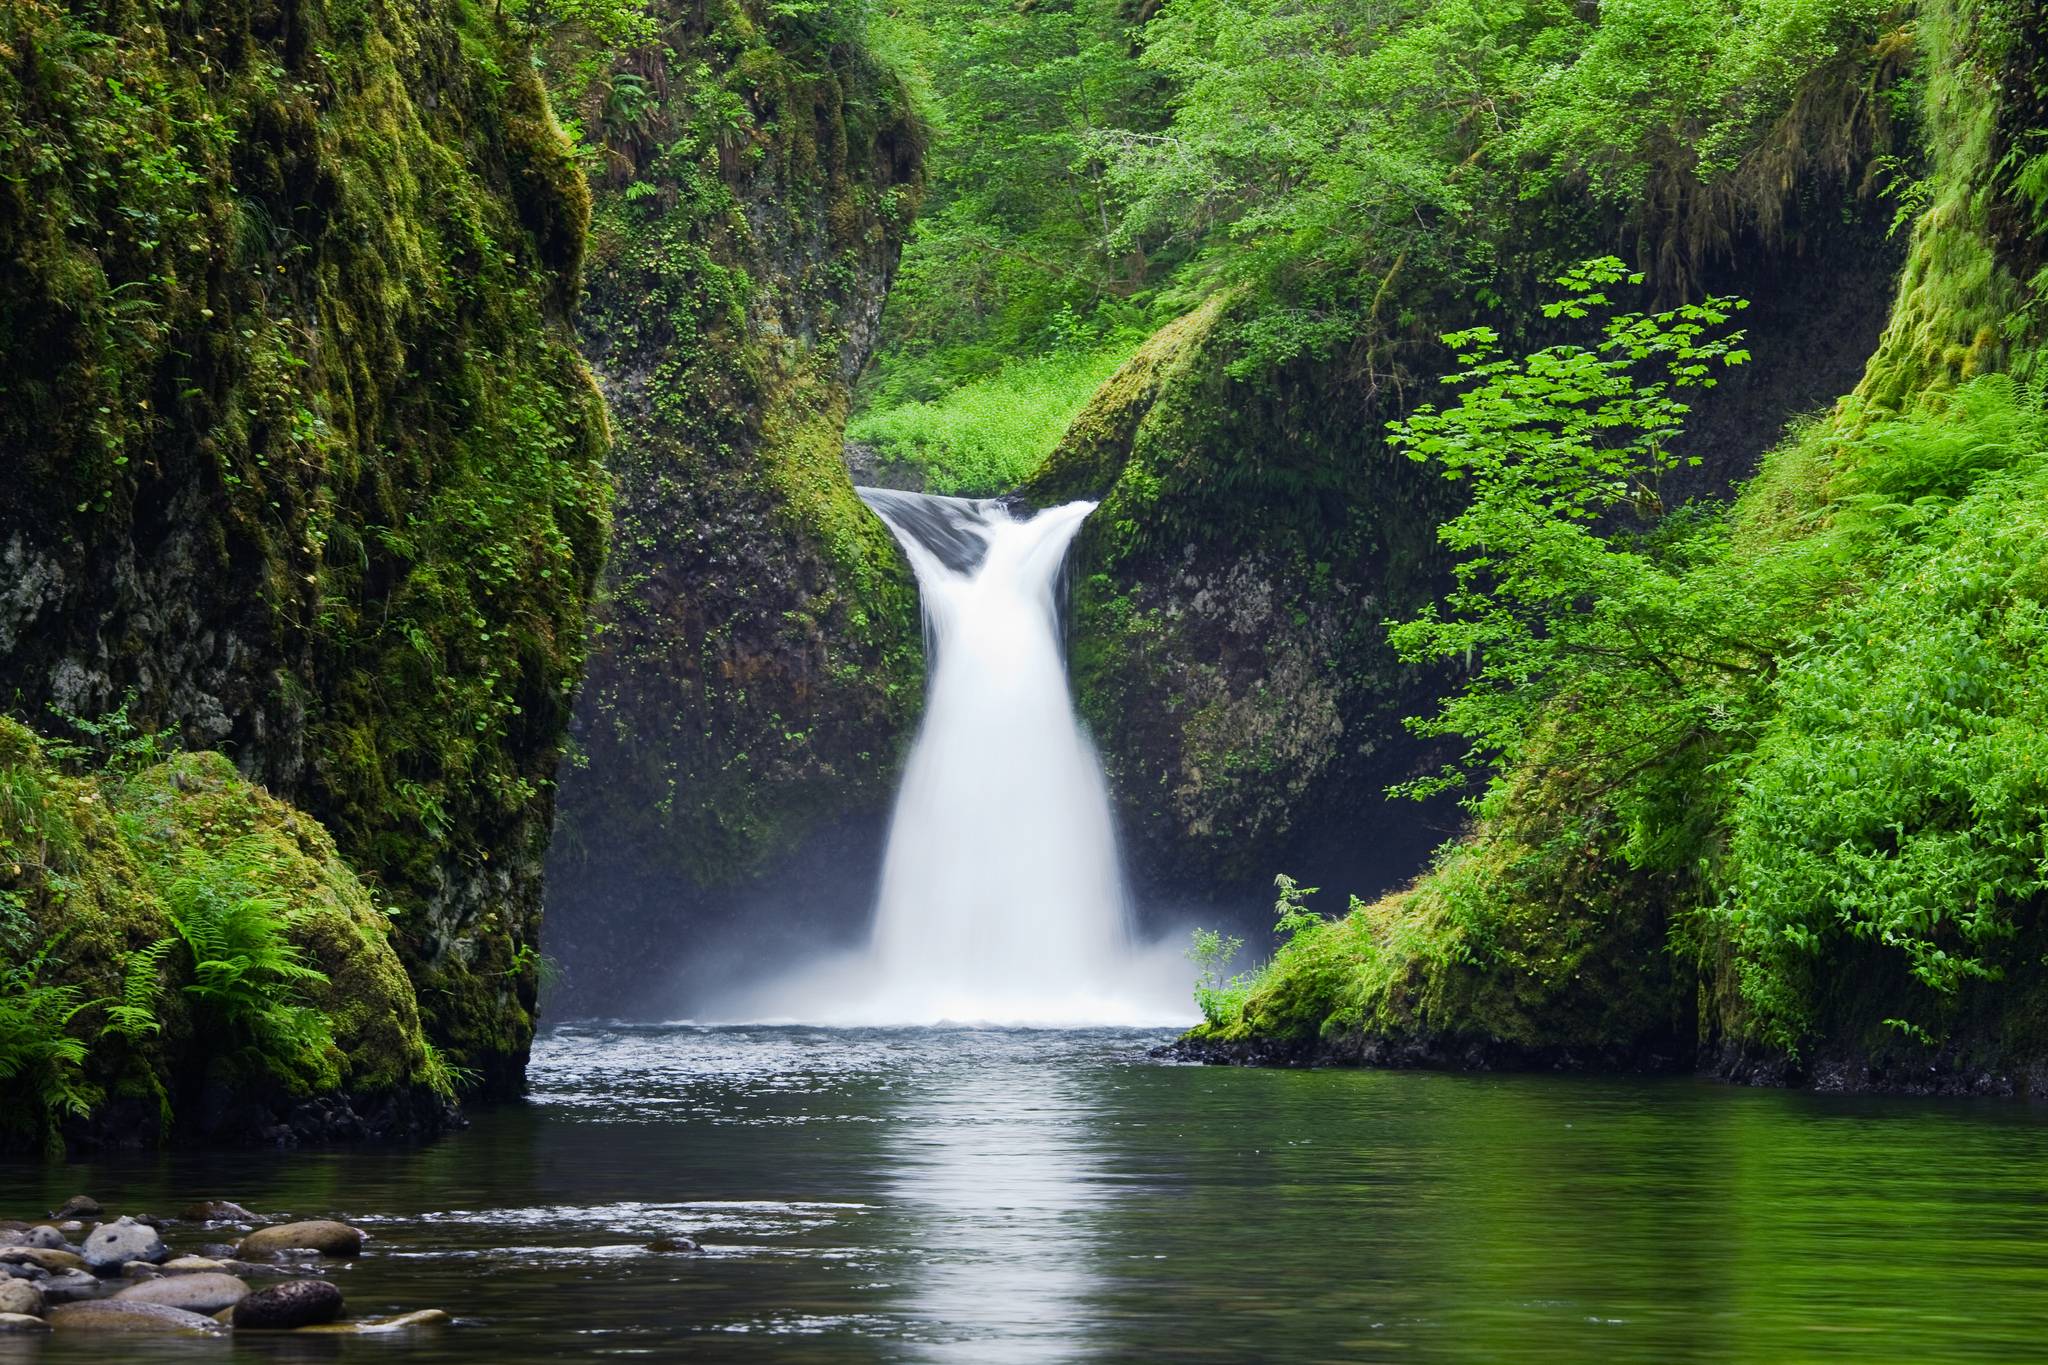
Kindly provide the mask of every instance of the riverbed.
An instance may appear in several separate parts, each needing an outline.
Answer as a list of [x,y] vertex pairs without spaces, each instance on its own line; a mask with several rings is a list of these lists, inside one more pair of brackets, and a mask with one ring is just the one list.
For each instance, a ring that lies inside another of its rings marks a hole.
[[[342,1217],[372,1234],[364,1256],[333,1273],[355,1315],[445,1307],[454,1324],[398,1337],[120,1343],[119,1358],[481,1362],[624,1358],[748,1361],[1404,1360],[1408,1361],[2039,1360],[2048,1336],[2048,1114],[2015,1103],[1818,1096],[1683,1080],[1204,1068],[1151,1061],[1157,1032],[591,1027],[558,1028],[538,1042],[529,1102],[477,1112],[468,1130],[422,1148],[138,1155],[61,1165],[0,1165],[0,1216],[32,1214],[86,1191],[115,1211],[172,1211],[200,1196],[231,1199],[263,1212]],[[0,1360],[108,1360],[107,1341],[62,1336],[0,1343]],[[649,1242],[688,1237],[700,1252],[650,1251]]]

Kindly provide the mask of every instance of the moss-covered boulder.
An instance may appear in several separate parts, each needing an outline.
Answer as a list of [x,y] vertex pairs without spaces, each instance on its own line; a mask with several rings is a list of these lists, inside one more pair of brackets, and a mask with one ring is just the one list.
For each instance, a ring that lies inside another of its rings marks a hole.
[[[923,680],[914,584],[884,527],[857,500],[841,454],[850,385],[872,346],[881,306],[920,188],[922,136],[901,84],[864,49],[799,12],[754,0],[720,0],[710,5],[656,5],[666,47],[630,60],[594,87],[580,113],[587,134],[602,137],[584,329],[615,423],[616,530],[550,875],[548,951],[564,963],[563,1008],[621,1008],[669,956],[685,955],[707,909],[729,909],[748,880],[835,819],[876,819]],[[606,116],[621,86],[659,93],[630,123]]]
[[[53,1074],[68,1075],[76,1106],[51,1108],[51,1057],[28,1046],[36,1040],[0,1027],[0,1063],[34,1054],[30,1065],[0,1081],[0,1107],[15,1121],[4,1141],[40,1142],[54,1123],[76,1143],[150,1143],[178,1134],[234,1142],[419,1135],[442,1127],[452,1099],[449,1074],[423,1035],[415,992],[394,947],[393,921],[343,862],[332,839],[315,820],[250,783],[219,753],[183,753],[133,772],[78,773],[53,762],[26,727],[0,717],[0,966],[10,973],[0,1017],[16,1018],[37,989],[69,992],[64,1011],[40,1021],[46,1041],[68,1036],[82,1048],[82,1060]],[[222,896],[265,920],[308,972],[280,997],[318,1016],[304,1048],[244,1034],[200,987],[193,896]]]
[[51,709],[98,717],[134,693],[133,718],[230,756],[239,770],[322,820],[363,879],[397,910],[400,955],[423,986],[430,1032],[499,1093],[517,1088],[537,986],[533,957],[554,773],[585,646],[585,609],[602,553],[608,507],[602,408],[570,333],[589,199],[521,41],[484,6],[305,0],[170,9],[135,3],[83,6],[5,0],[0,13],[0,453],[11,473],[0,491],[0,697],[43,727]]

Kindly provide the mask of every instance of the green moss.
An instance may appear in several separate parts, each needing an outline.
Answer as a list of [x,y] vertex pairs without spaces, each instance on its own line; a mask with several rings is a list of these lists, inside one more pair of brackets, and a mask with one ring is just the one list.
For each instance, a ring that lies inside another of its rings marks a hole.
[[[87,1005],[66,1026],[87,1048],[85,1073],[96,1108],[135,1100],[167,1122],[197,1104],[197,1088],[209,1084],[303,1095],[341,1090],[364,1096],[446,1085],[432,1069],[413,987],[392,944],[391,922],[342,860],[331,837],[315,820],[248,782],[218,753],[182,754],[133,774],[72,775],[50,761],[31,731],[0,716],[0,958],[14,965],[48,948],[42,980],[76,986]],[[247,891],[280,900],[288,939],[327,980],[307,986],[303,997],[330,1025],[333,1046],[306,1071],[250,1073],[226,1040],[203,1029],[183,989],[192,980],[189,959],[175,950],[155,957],[154,1030],[109,1031],[111,1004],[122,999],[132,962],[175,935],[161,894],[165,879],[232,848],[240,861],[262,869]],[[0,1093],[9,1105],[26,1106],[25,1095]]]
[[612,465],[620,492],[595,654],[578,721],[578,764],[566,781],[550,908],[579,946],[602,940],[599,908],[638,887],[673,900],[679,887],[727,884],[761,868],[832,815],[877,806],[921,693],[921,650],[914,583],[884,527],[856,498],[842,456],[849,390],[918,193],[922,136],[900,84],[855,42],[757,0],[729,0],[668,20],[665,52],[632,69],[660,93],[638,128],[608,126],[594,91],[576,113],[605,139],[588,151],[598,189],[585,330],[618,427]]
[[[550,787],[585,646],[585,612],[607,535],[606,421],[570,331],[590,198],[521,41],[480,4],[411,9],[329,0],[215,7],[199,18],[126,3],[57,7],[12,0],[0,10],[0,293],[1,441],[29,462],[0,495],[0,527],[17,573],[39,586],[0,622],[0,684],[18,707],[96,714],[135,687],[138,717],[235,762],[322,819],[365,879],[404,914],[401,950],[416,973],[449,976],[474,956],[513,959],[537,932],[539,854],[551,816]],[[474,1055],[428,995],[429,1026],[468,1063],[520,1055],[534,989],[530,971]]]

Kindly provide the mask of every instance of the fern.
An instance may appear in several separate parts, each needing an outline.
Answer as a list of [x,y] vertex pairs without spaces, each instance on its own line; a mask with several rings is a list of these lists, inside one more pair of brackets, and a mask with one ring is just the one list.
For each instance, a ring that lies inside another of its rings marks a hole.
[[65,1116],[87,1117],[97,1096],[83,1076],[86,1043],[66,1032],[77,1015],[98,1002],[85,1000],[77,985],[41,982],[37,979],[59,939],[52,938],[27,962],[0,968],[0,1095],[19,1096],[27,1101],[0,1104],[0,1125],[31,1131],[39,1127],[52,1153],[62,1154],[59,1124]]
[[102,1033],[134,1041],[160,1032],[161,1025],[156,1015],[156,1000],[160,989],[159,974],[163,959],[178,940],[174,937],[166,937],[128,956],[121,995],[106,1005],[107,1022]]
[[244,1058],[270,1074],[298,1086],[327,1068],[334,1041],[328,1017],[300,999],[304,987],[329,981],[285,936],[290,914],[284,897],[257,891],[271,875],[261,840],[241,839],[214,853],[188,848],[162,884],[167,914],[191,957],[193,981],[182,989],[196,1000],[207,1021],[227,1034]]

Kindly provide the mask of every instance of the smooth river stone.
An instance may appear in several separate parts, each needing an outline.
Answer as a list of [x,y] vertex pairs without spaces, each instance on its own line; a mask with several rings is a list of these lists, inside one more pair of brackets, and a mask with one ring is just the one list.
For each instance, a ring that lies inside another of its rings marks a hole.
[[169,1258],[169,1250],[156,1228],[126,1216],[112,1222],[99,1224],[86,1237],[83,1246],[84,1263],[96,1273],[109,1274],[117,1272],[124,1263],[132,1261],[159,1263]]
[[110,1299],[100,1299],[57,1306],[49,1311],[47,1318],[53,1328],[63,1331],[84,1330],[117,1333],[219,1334],[223,1328],[210,1317],[165,1305]]
[[9,1333],[38,1332],[49,1330],[49,1323],[40,1317],[14,1313],[0,1312],[0,1334]]
[[249,1285],[229,1274],[202,1273],[169,1276],[132,1285],[113,1296],[116,1301],[160,1304],[210,1316],[237,1304],[250,1293]]
[[164,1262],[159,1268],[165,1275],[181,1275],[197,1273],[225,1273],[230,1269],[226,1262],[202,1256],[180,1256]]
[[43,1224],[30,1228],[23,1236],[23,1241],[18,1245],[53,1250],[71,1250],[71,1245],[61,1230],[51,1225]]
[[307,1220],[257,1229],[243,1238],[236,1248],[237,1255],[243,1257],[271,1255],[291,1251],[314,1251],[326,1256],[337,1257],[354,1256],[360,1252],[365,1235],[359,1230],[339,1222],[328,1220]]
[[335,1285],[323,1280],[302,1279],[282,1282],[249,1294],[233,1307],[232,1322],[237,1329],[291,1329],[332,1322],[339,1316],[343,1305],[343,1295]]
[[42,1290],[31,1282],[11,1279],[0,1280],[0,1313],[40,1316],[44,1307],[44,1295]]
[[102,1216],[103,1209],[99,1202],[88,1195],[79,1194],[70,1197],[58,1208],[52,1211],[50,1217],[60,1220],[76,1218],[83,1219],[96,1219]]

